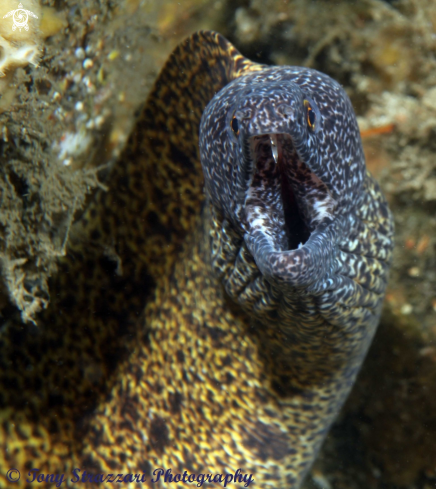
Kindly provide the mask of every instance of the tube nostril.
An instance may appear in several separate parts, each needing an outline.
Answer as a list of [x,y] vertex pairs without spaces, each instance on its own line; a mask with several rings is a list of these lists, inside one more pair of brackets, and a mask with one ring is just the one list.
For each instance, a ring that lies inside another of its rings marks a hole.
[[276,112],[286,119],[289,119],[294,120],[294,111],[289,105],[285,104],[280,104],[275,110]]

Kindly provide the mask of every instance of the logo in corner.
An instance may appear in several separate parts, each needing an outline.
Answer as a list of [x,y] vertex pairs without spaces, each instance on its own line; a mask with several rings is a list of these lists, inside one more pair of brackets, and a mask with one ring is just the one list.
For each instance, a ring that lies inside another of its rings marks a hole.
[[18,28],[21,32],[22,27],[27,31],[29,30],[28,21],[28,17],[31,16],[37,19],[38,17],[32,12],[23,8],[23,4],[19,3],[18,8],[7,13],[7,14],[2,17],[5,18],[12,16],[13,23],[12,27],[12,31],[14,31]]

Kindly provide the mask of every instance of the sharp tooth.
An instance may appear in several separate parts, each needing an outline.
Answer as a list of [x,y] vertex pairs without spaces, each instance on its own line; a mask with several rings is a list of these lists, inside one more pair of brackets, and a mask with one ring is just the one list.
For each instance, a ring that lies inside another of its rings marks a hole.
[[274,134],[270,134],[270,138],[272,153],[274,160],[276,164],[278,163],[278,159],[277,140],[277,136]]

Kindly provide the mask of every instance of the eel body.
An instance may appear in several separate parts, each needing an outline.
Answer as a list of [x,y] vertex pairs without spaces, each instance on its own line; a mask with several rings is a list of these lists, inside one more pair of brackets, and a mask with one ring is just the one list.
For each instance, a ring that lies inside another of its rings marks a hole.
[[[392,250],[392,217],[379,187],[366,170],[359,133],[351,104],[341,86],[325,75],[302,67],[268,67],[248,61],[218,33],[196,32],[172,53],[146,102],[120,162],[108,178],[109,192],[99,192],[71,233],[72,243],[51,286],[52,298],[36,333],[10,322],[1,338],[1,478],[11,466],[26,474],[31,467],[43,473],[70,475],[75,468],[90,474],[145,474],[146,483],[130,482],[129,487],[168,487],[163,477],[152,484],[155,468],[171,469],[172,474],[234,474],[239,468],[247,479],[251,475],[257,488],[298,489],[355,379],[379,320]],[[218,478],[204,487],[224,487]],[[15,487],[26,487],[25,475]],[[96,487],[90,480],[81,486]]]

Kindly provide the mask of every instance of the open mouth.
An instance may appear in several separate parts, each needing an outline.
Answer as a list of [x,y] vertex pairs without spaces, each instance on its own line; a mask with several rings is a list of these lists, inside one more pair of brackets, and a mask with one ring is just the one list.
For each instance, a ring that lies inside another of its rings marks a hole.
[[245,202],[246,220],[251,233],[256,232],[261,234],[268,242],[269,246],[277,252],[297,249],[302,247],[307,241],[312,233],[320,223],[333,216],[336,204],[326,186],[308,167],[299,157],[290,135],[286,134],[265,134],[249,138],[249,153],[246,157],[251,159],[252,175]]

